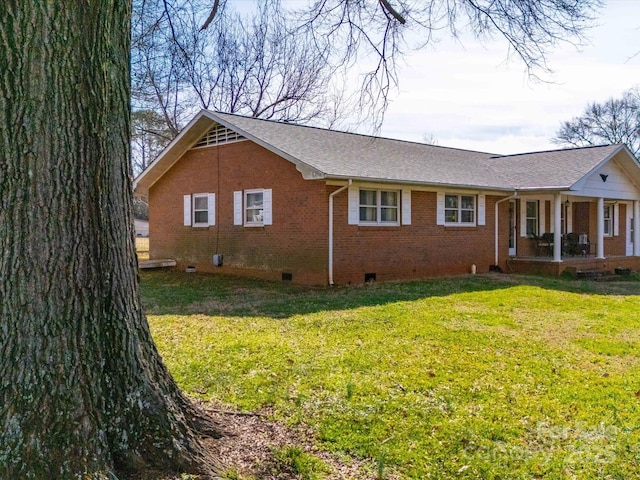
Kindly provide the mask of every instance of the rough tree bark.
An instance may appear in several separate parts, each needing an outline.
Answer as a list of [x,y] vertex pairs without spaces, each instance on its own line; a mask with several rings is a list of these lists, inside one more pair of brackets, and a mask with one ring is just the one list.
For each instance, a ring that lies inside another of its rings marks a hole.
[[129,2],[118,0],[68,1],[0,1],[0,479],[112,478],[112,472],[129,472],[151,467],[188,471],[202,466],[203,456],[197,435],[207,425],[177,388],[154,347],[140,301],[134,245],[129,154]]

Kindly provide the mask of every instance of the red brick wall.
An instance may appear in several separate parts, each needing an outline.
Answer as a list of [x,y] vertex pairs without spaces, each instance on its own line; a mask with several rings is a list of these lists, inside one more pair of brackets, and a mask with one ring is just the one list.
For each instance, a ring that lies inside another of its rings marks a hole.
[[[150,190],[150,259],[175,258],[180,269],[192,264],[199,271],[224,272],[280,280],[283,272],[291,273],[295,283],[326,284],[328,280],[328,195],[340,187],[328,186],[323,181],[306,181],[290,162],[249,141],[188,151]],[[473,227],[445,227],[436,225],[436,193],[412,191],[412,225],[393,227],[370,227],[347,225],[347,190],[334,197],[334,281],[339,284],[364,282],[365,273],[375,273],[378,281],[470,273],[472,263],[476,265],[478,273],[489,271],[494,262],[494,206],[499,197],[486,196],[486,225]],[[273,224],[262,227],[233,226],[233,191],[271,187],[273,198]],[[202,228],[183,226],[183,194],[216,193],[216,225]],[[500,266],[504,269],[508,248],[508,202],[500,205]],[[212,257],[216,252],[224,255],[223,267],[214,267]]]
[[[376,281],[383,281],[470,273],[472,264],[476,265],[478,273],[487,272],[494,263],[494,212],[496,197],[486,197],[486,225],[473,227],[448,227],[436,225],[436,192],[412,191],[412,225],[389,227],[376,227],[348,225],[347,212],[347,191],[336,195],[334,205],[335,219],[334,278],[336,283],[363,283],[366,273],[376,273]],[[500,266],[505,269],[506,253],[508,249],[508,205],[505,201],[500,207]]]
[[[619,236],[604,237],[604,253],[605,257],[610,256],[624,256],[626,253],[626,205],[622,204],[619,207],[618,225],[619,229]],[[588,226],[591,254],[597,255],[597,216],[598,212],[597,206],[597,202],[590,202],[589,207],[590,221]]]
[[[327,239],[328,207],[324,182],[305,181],[292,163],[249,141],[244,141],[220,146],[190,150],[149,190],[150,258],[175,258],[180,269],[192,264],[199,271],[214,271],[243,274],[270,279],[281,279],[283,272],[291,273],[296,283],[327,283]],[[233,226],[233,191],[257,188],[272,188],[273,224],[262,227]],[[216,193],[216,225],[202,228],[183,226],[183,194]],[[224,255],[223,267],[213,267],[212,257],[216,252]]]

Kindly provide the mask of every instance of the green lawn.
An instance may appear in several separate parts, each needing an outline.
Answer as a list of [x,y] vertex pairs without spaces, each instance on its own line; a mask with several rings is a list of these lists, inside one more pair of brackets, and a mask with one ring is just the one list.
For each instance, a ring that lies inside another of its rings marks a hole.
[[304,422],[315,430],[319,447],[332,452],[375,459],[383,478],[387,472],[405,478],[531,479],[640,478],[640,282],[595,283],[553,279],[479,276],[418,282],[377,284],[356,287],[312,288],[202,274],[147,272],[142,274],[143,294],[154,338],[170,370],[186,393],[206,400],[214,399],[247,411],[263,410],[290,424]]

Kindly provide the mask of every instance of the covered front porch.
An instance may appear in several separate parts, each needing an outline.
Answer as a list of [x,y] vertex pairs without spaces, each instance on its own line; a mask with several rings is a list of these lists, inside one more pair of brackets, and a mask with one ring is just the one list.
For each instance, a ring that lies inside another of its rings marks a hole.
[[616,269],[640,271],[640,201],[626,198],[623,191],[612,196],[613,192],[607,192],[607,196],[592,196],[594,191],[587,190],[580,192],[563,191],[554,193],[540,192],[517,195],[510,201],[509,256],[506,263],[507,271],[515,273],[528,273],[550,275],[561,275],[565,270],[573,273],[590,272],[614,273]]
[[496,222],[495,233],[496,265],[513,272],[543,273],[557,275],[568,269],[575,271],[613,271],[617,268],[623,269],[640,270],[640,164],[624,144],[541,152],[498,158],[506,164],[503,173],[514,187],[512,194],[497,201],[495,209]]

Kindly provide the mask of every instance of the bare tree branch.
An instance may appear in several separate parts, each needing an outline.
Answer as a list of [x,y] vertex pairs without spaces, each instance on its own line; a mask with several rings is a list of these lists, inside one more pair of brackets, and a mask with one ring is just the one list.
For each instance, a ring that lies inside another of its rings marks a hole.
[[205,21],[200,29],[200,30],[204,30],[208,27],[215,17],[218,11],[219,5],[219,0],[214,0],[214,3],[211,11],[209,15]]
[[636,87],[624,93],[622,97],[617,99],[611,98],[602,103],[593,103],[588,105],[582,115],[571,120],[563,122],[552,141],[557,144],[579,147],[606,144],[626,144],[637,157],[640,153],[640,138],[638,130],[640,126],[640,96]]
[[399,13],[393,8],[387,0],[379,0],[380,3],[384,11],[392,16],[396,20],[400,23],[404,25],[406,23],[406,19]]

